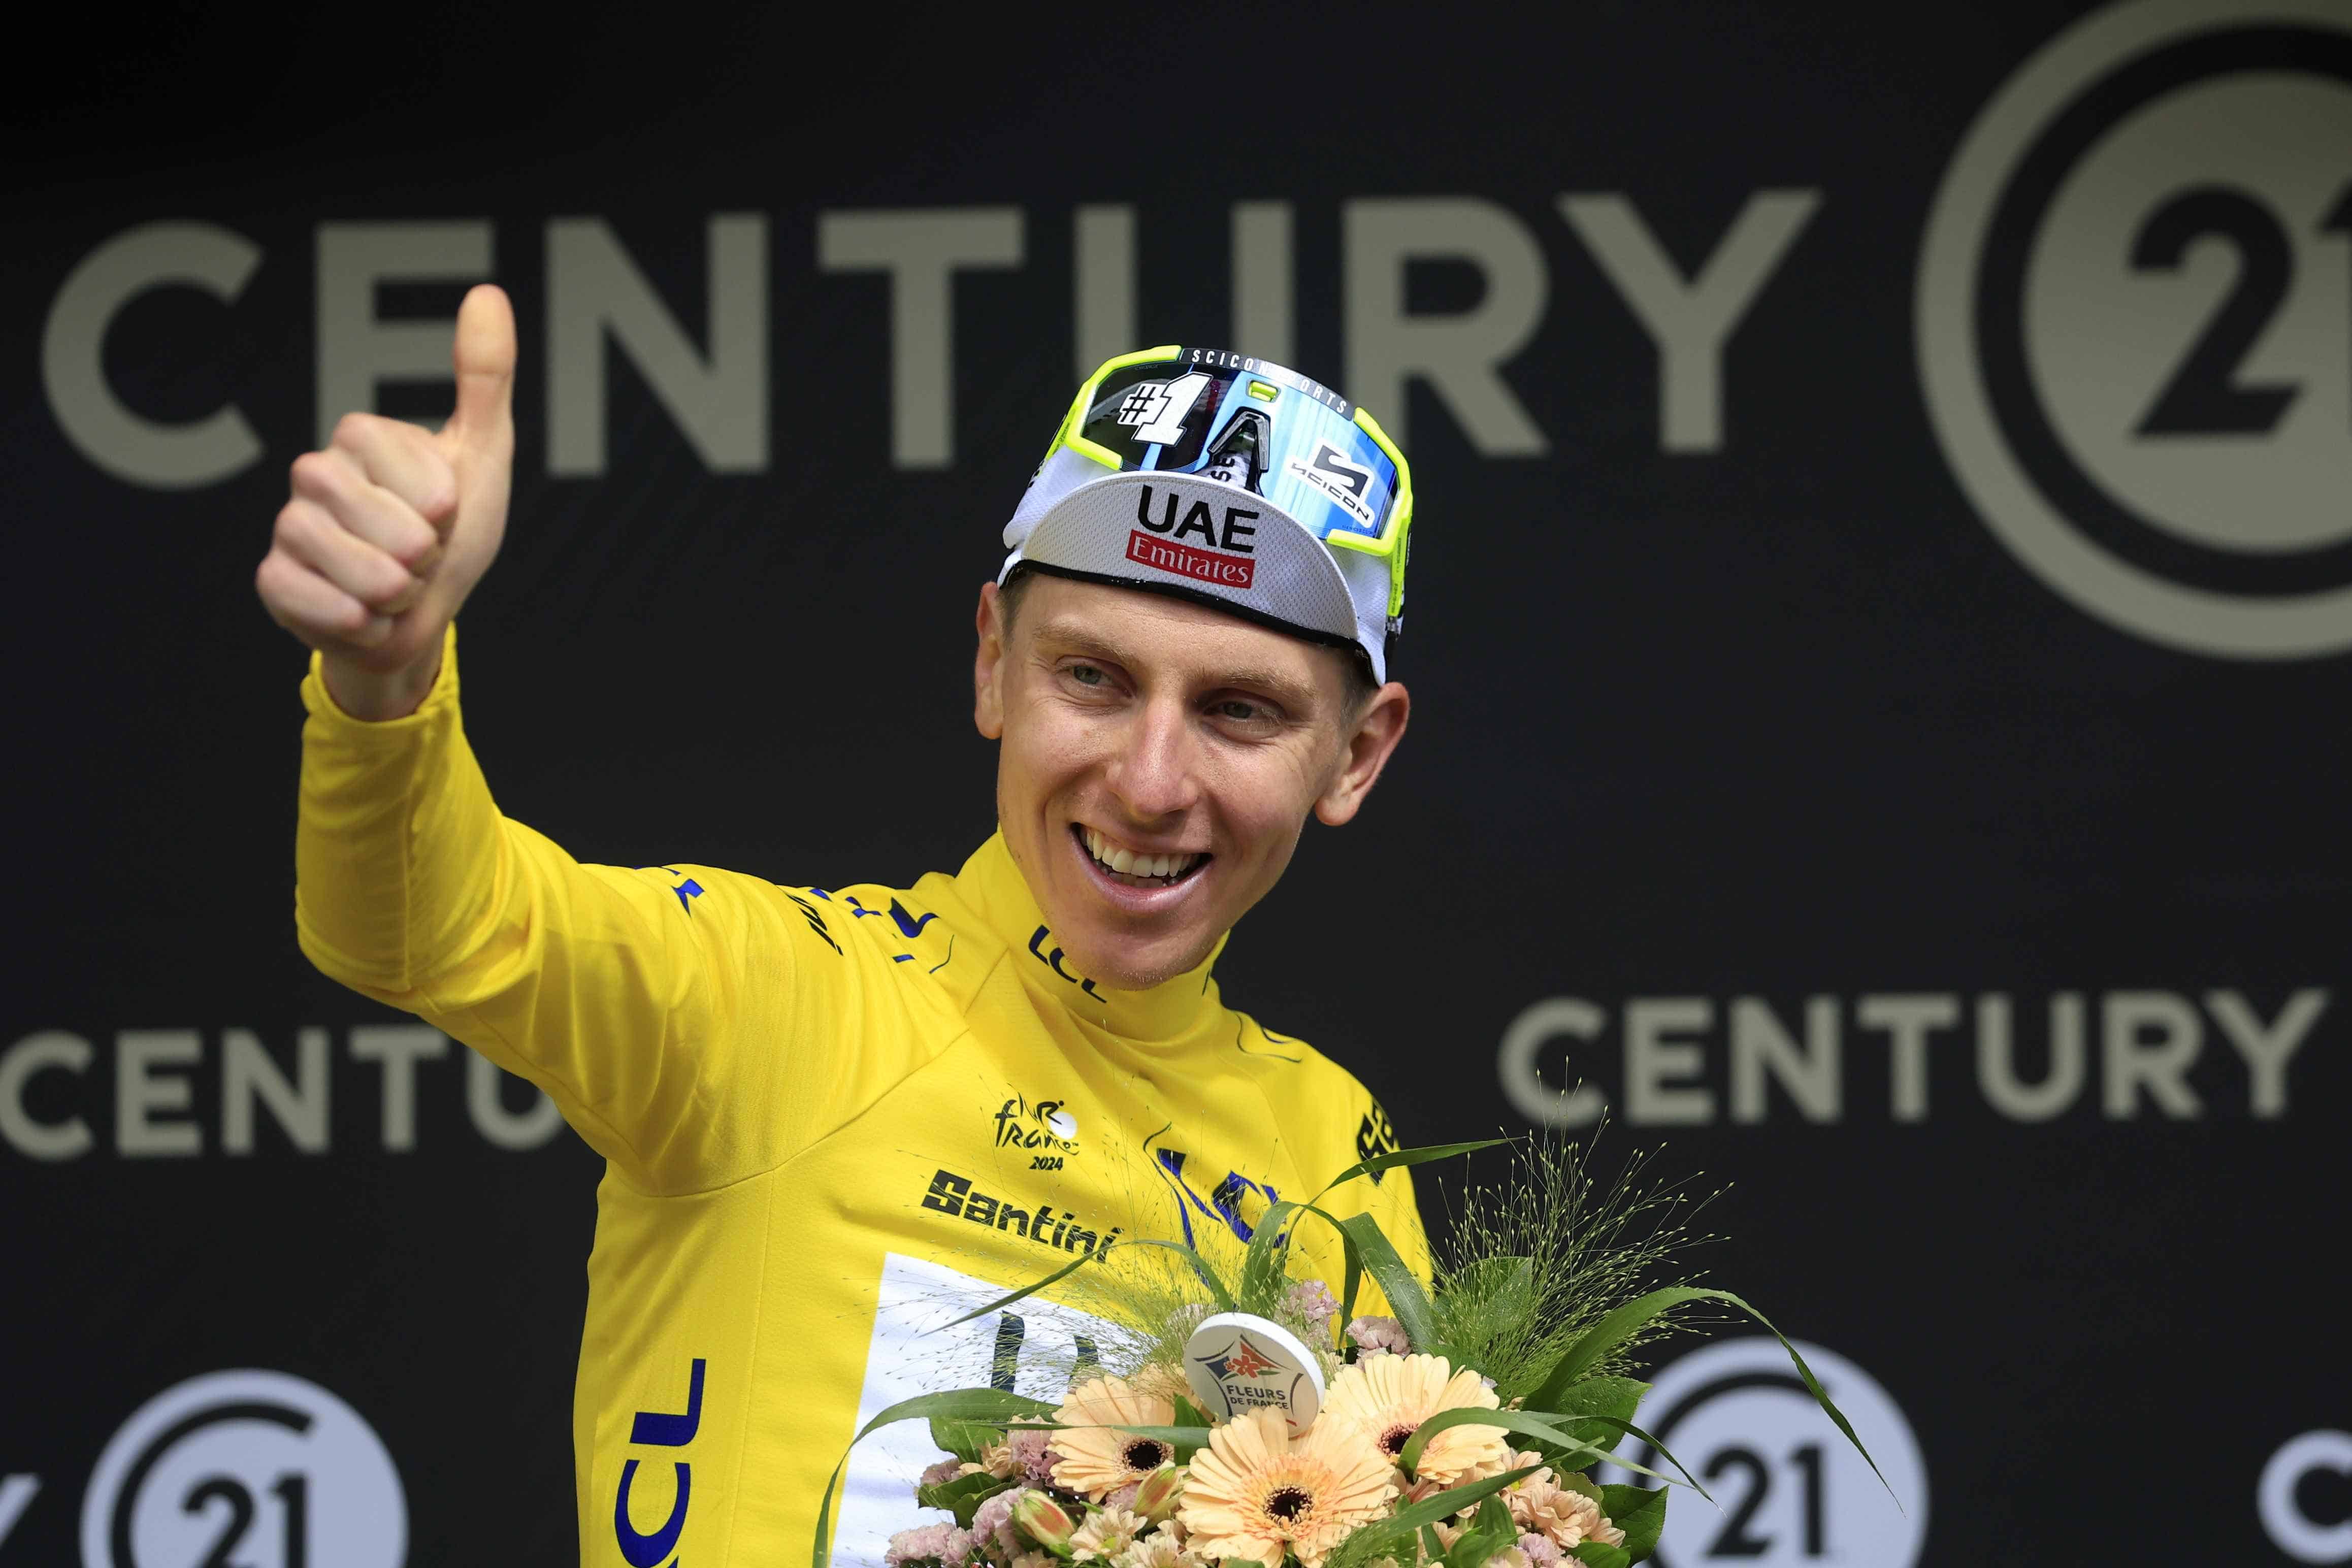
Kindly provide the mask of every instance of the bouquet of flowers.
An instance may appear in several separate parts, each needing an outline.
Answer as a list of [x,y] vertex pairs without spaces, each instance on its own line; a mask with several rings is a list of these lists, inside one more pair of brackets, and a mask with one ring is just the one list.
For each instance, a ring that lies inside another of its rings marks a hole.
[[[1414,1276],[1370,1215],[1335,1216],[1311,1201],[1270,1205],[1234,1271],[1175,1241],[1125,1240],[1181,1255],[1176,1287],[1135,1285],[1122,1299],[1131,1332],[1104,1365],[1081,1367],[1058,1404],[986,1387],[928,1394],[883,1410],[857,1436],[896,1421],[926,1418],[944,1457],[923,1474],[913,1500],[953,1518],[901,1531],[890,1539],[887,1568],[1557,1568],[1565,1560],[1607,1568],[1643,1562],[1655,1549],[1665,1514],[1670,1479],[1612,1451],[1628,1436],[1680,1470],[1664,1445],[1633,1422],[1646,1384],[1629,1375],[1632,1352],[1693,1303],[1722,1303],[1780,1332],[1737,1295],[1685,1283],[1643,1289],[1658,1264],[1688,1237],[1670,1215],[1681,1194],[1635,1187],[1638,1164],[1614,1184],[1597,1187],[1574,1148],[1523,1151],[1511,1182],[1470,1192],[1432,1289]],[[1293,1233],[1307,1222],[1335,1227],[1346,1259],[1342,1292],[1289,1273]],[[1330,1184],[1493,1146],[1498,1140],[1396,1152],[1362,1162]],[[1098,1252],[964,1316],[987,1315],[1103,1259]],[[1849,1441],[1861,1442],[1785,1337],[1797,1373]],[[1590,1472],[1603,1460],[1658,1485],[1597,1485]],[[1382,1293],[1389,1314],[1359,1314],[1357,1296],[1366,1278]],[[826,1568],[831,1490],[819,1525],[814,1568]]]

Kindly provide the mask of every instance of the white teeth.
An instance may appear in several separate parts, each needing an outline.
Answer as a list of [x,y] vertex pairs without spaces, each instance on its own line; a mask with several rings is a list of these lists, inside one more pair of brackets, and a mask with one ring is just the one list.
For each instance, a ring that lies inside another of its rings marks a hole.
[[1090,854],[1105,868],[1118,873],[1143,878],[1171,879],[1189,870],[1202,857],[1196,854],[1143,855],[1113,844],[1092,827],[1082,830],[1083,839]]

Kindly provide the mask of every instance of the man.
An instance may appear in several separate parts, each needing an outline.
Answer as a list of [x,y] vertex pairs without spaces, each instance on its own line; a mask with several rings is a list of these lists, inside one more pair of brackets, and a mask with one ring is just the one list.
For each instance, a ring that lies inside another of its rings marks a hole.
[[[456,329],[457,412],[440,433],[359,414],[299,460],[257,585],[272,616],[311,647],[298,852],[300,942],[325,973],[430,1021],[545,1090],[605,1161],[573,1419],[583,1562],[705,1564],[795,1562],[809,1549],[826,1479],[858,1421],[899,1397],[997,1378],[1045,1395],[1098,1350],[1087,1318],[1038,1301],[944,1334],[920,1331],[1124,1237],[1236,1247],[1277,1194],[1303,1198],[1393,1138],[1379,1108],[1348,1072],[1222,1004],[1209,970],[1229,930],[1280,878],[1309,813],[1335,826],[1353,817],[1407,725],[1408,693],[1386,678],[1412,503],[1405,467],[1373,422],[1303,376],[1233,355],[1163,350],[1116,359],[1084,387],[1004,535],[1012,553],[978,601],[974,720],[999,746],[998,833],[957,873],[892,888],[792,889],[705,867],[589,868],[497,811],[460,728],[453,618],[498,552],[509,495],[515,325],[504,294],[485,286],[467,298]],[[842,1508],[837,1559],[877,1562],[886,1534],[916,1521],[905,1468],[934,1458],[918,1424],[887,1429],[857,1450]],[[1330,1194],[1339,1213],[1370,1212],[1418,1266],[1426,1257],[1406,1172]],[[1297,1245],[1328,1279],[1339,1262],[1326,1226],[1307,1226]]]

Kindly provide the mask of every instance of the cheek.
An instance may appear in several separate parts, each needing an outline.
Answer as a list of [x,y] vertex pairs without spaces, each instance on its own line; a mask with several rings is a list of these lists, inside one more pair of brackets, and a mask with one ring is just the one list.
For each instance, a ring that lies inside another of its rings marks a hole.
[[1000,754],[1000,794],[1019,791],[1035,795],[1055,790],[1090,765],[1089,729],[1060,705],[1048,701],[1032,701],[1008,708]]
[[1230,833],[1247,847],[1251,859],[1263,863],[1286,864],[1320,790],[1322,775],[1314,757],[1303,752],[1286,752],[1253,758],[1249,766],[1225,770],[1216,791]]

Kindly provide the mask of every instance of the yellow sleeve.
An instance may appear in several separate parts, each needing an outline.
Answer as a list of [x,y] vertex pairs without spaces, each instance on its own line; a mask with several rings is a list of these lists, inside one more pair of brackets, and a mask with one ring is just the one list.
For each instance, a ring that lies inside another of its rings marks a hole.
[[453,626],[436,686],[413,716],[380,723],[352,720],[333,703],[315,659],[301,691],[307,707],[297,844],[297,926],[302,950],[322,972],[360,992],[420,1016],[550,1094],[575,1131],[646,1191],[684,1192],[712,1187],[778,1163],[803,1108],[778,1067],[787,1044],[840,1030],[847,978],[838,945],[816,909],[761,880],[699,867],[624,868],[581,865],[546,837],[499,813],[461,727]]

